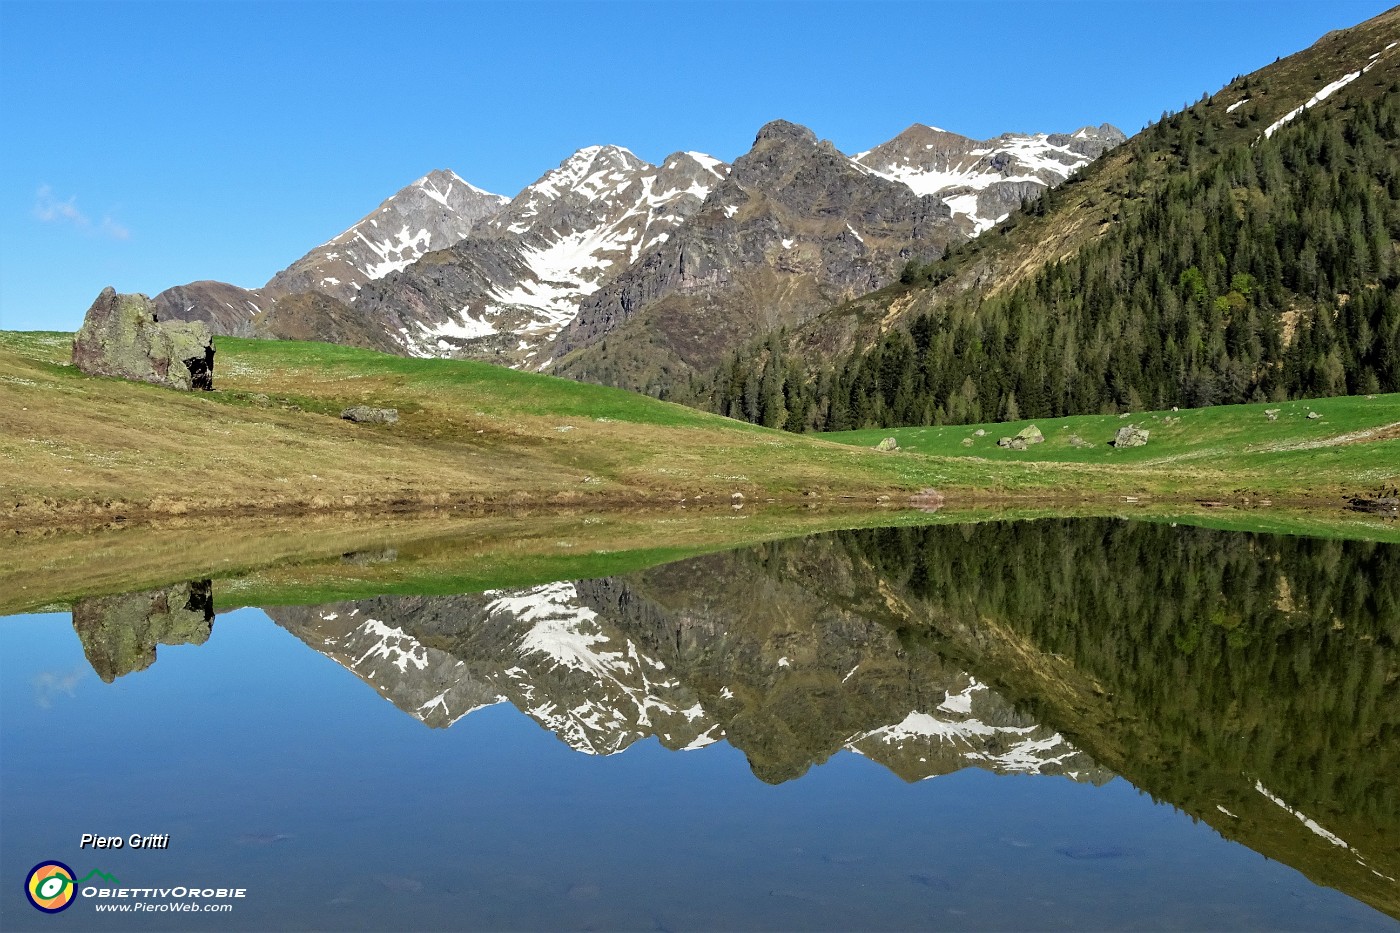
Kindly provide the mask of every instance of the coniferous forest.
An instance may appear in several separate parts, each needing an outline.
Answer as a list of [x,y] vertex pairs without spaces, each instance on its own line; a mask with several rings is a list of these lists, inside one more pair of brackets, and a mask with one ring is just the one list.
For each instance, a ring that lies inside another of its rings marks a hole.
[[[731,417],[790,430],[842,430],[877,426],[949,424],[1365,393],[1400,391],[1400,262],[1400,87],[1393,85],[1375,98],[1310,109],[1268,138],[1257,126],[1244,142],[1221,144],[1219,107],[1207,99],[1159,122],[1134,141],[1138,155],[1122,188],[1123,221],[1064,261],[1047,265],[1021,285],[993,297],[971,291],[889,330],[873,345],[828,362],[796,359],[783,332],[738,352],[705,382],[690,387],[691,402]],[[938,284],[956,255],[928,263],[910,262],[901,282],[911,290]],[[1050,215],[1072,190],[1073,180],[1024,206],[1029,216]],[[1179,166],[1155,191],[1141,189],[1154,152]],[[1227,118],[1248,129],[1249,114]]]

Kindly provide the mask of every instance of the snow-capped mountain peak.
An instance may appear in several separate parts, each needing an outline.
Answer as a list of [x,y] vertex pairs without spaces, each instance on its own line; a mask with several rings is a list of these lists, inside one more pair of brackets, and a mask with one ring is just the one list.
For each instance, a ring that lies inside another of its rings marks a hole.
[[1127,138],[1113,126],[1083,127],[1071,134],[1005,134],[983,142],[931,126],[914,124],[890,141],[852,157],[852,161],[875,174],[905,184],[918,195],[935,195],[947,203],[955,215],[972,221],[974,235],[991,228],[1027,198],[1033,198],[1048,187],[1061,183],[1073,172]]

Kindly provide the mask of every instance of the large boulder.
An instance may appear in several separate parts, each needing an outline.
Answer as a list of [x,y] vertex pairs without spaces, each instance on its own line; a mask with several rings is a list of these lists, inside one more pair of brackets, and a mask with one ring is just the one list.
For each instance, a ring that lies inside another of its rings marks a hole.
[[215,347],[208,328],[203,322],[177,321],[158,321],[152,300],[142,294],[119,294],[110,286],[104,289],[87,312],[84,323],[74,338],[73,361],[83,373],[137,380],[182,390],[212,390]]
[[1129,448],[1147,445],[1150,431],[1129,425],[1118,430],[1112,443],[1115,448]]
[[1028,446],[1044,442],[1044,437],[1041,431],[1034,425],[1028,425],[1015,435],[1025,440]]

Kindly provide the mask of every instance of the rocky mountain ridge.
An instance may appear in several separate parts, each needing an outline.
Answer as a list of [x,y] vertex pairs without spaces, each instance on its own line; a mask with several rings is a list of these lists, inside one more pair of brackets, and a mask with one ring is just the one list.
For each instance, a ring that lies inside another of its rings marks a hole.
[[576,315],[579,303],[633,263],[642,252],[655,247],[697,210],[712,187],[725,177],[729,166],[702,153],[676,152],[654,167],[621,146],[593,146],[580,150],[525,189],[497,215],[470,236],[364,291],[357,310],[395,335],[404,353],[419,356],[468,356],[536,369],[550,354],[546,347]]
[[1127,138],[1120,130],[1108,124],[1083,127],[1070,134],[1006,134],[983,142],[927,125],[914,124],[889,142],[852,156],[852,161],[882,176],[908,185],[917,195],[933,194],[946,202],[954,214],[972,221],[974,236],[1003,221],[1025,201],[1031,201]]

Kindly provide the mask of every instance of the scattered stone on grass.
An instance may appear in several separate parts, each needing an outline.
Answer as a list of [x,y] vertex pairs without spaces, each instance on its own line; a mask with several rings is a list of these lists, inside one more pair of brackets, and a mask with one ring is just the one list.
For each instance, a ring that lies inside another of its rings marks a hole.
[[898,443],[895,437],[887,437],[877,444],[874,449],[881,452],[891,452],[898,449]]
[[392,424],[398,421],[398,410],[391,408],[375,408],[367,406],[356,406],[342,411],[340,417],[345,420],[360,423]]

